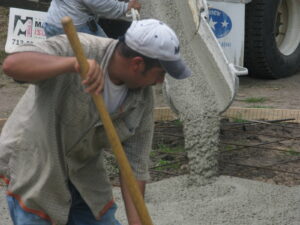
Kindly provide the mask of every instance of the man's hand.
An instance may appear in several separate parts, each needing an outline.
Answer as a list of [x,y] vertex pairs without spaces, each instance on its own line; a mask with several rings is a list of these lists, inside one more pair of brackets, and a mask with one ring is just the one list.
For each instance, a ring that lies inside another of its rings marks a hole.
[[[104,76],[102,72],[102,70],[99,65],[95,60],[89,59],[88,58],[89,69],[88,73],[86,75],[86,80],[85,78],[82,82],[82,84],[86,86],[85,91],[89,93],[98,95],[101,94],[102,91],[104,86]],[[80,72],[80,68],[78,62],[75,64],[75,68],[78,73]]]
[[128,3],[128,11],[129,11],[133,8],[139,11],[140,11],[141,7],[141,4],[137,1],[139,0],[130,0]]

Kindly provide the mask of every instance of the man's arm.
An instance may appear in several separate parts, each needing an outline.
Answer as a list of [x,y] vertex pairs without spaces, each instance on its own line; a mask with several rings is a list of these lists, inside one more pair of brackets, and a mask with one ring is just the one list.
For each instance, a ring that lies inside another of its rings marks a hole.
[[84,0],[85,5],[95,14],[105,18],[118,18],[124,16],[126,12],[130,11],[133,8],[139,10],[141,9],[141,4],[137,1],[139,0],[132,0],[127,3],[122,1],[110,0]]
[[[127,217],[128,219],[128,224],[131,225],[142,225],[132,200],[130,196],[129,191],[126,186],[124,180],[125,178],[120,175],[120,179],[121,187],[122,194],[126,210]],[[143,197],[144,197],[146,182],[144,181],[137,181],[139,188]]]
[[65,57],[49,55],[40,53],[32,52],[22,52],[20,53],[16,53],[9,56],[4,60],[3,65],[3,69],[4,73],[14,79],[19,81],[28,82],[32,83],[52,78],[58,75],[69,72],[75,72],[75,67],[76,59],[73,57]]
[[[6,58],[3,63],[3,69],[4,73],[16,80],[24,82],[34,83],[52,78],[62,74],[75,72],[79,72],[80,70],[79,66],[75,57],[71,57],[57,56],[34,52],[21,52],[10,55]],[[99,94],[103,88],[104,78],[102,74],[100,67],[95,60],[88,60],[89,66],[89,70],[87,74],[87,78],[82,82],[86,87],[86,92]]]

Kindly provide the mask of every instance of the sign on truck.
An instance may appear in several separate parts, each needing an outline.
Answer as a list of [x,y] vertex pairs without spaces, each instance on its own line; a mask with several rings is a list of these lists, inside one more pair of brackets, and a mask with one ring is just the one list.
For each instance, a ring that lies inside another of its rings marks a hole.
[[10,8],[9,18],[8,31],[7,39],[5,47],[5,52],[9,53],[13,52],[16,47],[23,44],[36,42],[46,39],[45,34],[43,27],[43,23],[46,17],[46,13],[38,11],[27,10],[15,8]]

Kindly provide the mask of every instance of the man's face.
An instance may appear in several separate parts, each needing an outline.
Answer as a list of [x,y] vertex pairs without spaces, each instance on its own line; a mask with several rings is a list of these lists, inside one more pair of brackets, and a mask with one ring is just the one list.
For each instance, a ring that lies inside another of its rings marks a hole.
[[141,70],[135,73],[131,76],[130,75],[130,79],[126,79],[124,82],[127,87],[132,89],[139,88],[143,88],[148,86],[155,85],[164,81],[165,75],[166,72],[160,67],[153,67],[145,72]]

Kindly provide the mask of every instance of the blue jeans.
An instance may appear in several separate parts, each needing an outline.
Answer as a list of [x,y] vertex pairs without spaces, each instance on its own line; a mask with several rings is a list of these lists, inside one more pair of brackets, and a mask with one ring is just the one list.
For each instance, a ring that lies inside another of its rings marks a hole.
[[[79,32],[85,33],[101,37],[107,37],[107,36],[102,28],[97,24],[97,31],[94,32],[90,30],[90,29],[87,25],[83,24],[85,25],[75,26],[78,33]],[[57,35],[64,34],[64,32],[63,28],[57,27],[53,25],[46,23],[44,23],[43,26],[45,33],[47,38]]]
[[[115,217],[115,214],[117,207],[115,203],[101,218],[101,220],[96,220],[90,209],[81,197],[79,193],[74,186],[70,183],[70,190],[72,197],[72,203],[70,211],[67,225],[121,225]],[[13,197],[7,195],[7,200],[12,220],[15,225],[51,225],[50,221],[43,219],[37,215],[24,211],[20,206],[17,200]]]

